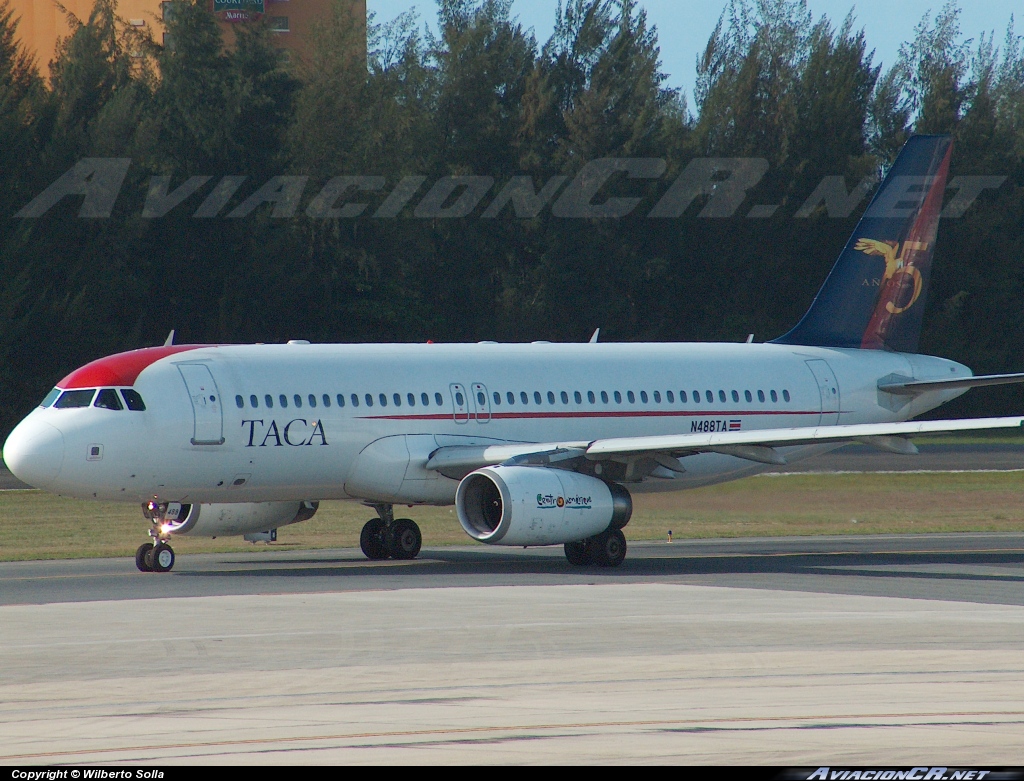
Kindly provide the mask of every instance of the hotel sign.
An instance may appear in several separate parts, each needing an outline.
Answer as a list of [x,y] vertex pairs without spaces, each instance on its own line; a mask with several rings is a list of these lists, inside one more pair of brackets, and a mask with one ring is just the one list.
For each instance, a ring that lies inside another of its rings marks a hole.
[[212,0],[213,13],[224,22],[246,22],[260,17],[265,11],[264,0]]

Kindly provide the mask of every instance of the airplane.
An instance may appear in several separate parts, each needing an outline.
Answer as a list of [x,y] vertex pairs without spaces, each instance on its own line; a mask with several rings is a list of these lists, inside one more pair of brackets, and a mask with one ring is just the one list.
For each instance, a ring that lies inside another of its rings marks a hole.
[[1024,373],[976,377],[961,363],[915,353],[953,143],[947,136],[913,136],[902,149],[804,317],[786,334],[768,343],[599,343],[559,344],[341,344],[175,345],[171,343],[100,358],[70,373],[13,431],[2,448],[6,465],[23,482],[68,497],[141,503],[151,537],[135,553],[139,571],[168,572],[176,559],[169,539],[181,535],[276,539],[277,528],[310,519],[322,500],[358,500],[377,512],[360,531],[361,550],[371,560],[416,558],[423,542],[414,520],[394,517],[395,505],[455,505],[459,522],[471,539],[497,546],[562,546],[571,565],[619,566],[626,556],[625,528],[636,491],[684,489],[737,479],[860,441],[895,453],[915,453],[914,434],[1021,427],[1022,417],[920,421],[911,420],[975,387],[1024,382]]

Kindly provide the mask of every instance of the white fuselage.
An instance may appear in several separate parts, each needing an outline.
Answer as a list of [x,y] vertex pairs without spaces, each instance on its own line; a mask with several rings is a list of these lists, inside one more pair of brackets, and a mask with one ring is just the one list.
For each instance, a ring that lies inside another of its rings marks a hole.
[[[903,421],[956,397],[962,390],[927,393],[911,399],[878,392],[881,378],[946,378],[971,376],[967,367],[943,359],[874,351],[753,344],[482,344],[446,345],[258,345],[199,347],[157,359],[128,384],[145,400],[146,410],[37,407],[15,430],[6,446],[12,457],[32,447],[34,461],[22,460],[20,474],[32,484],[64,495],[105,500],[215,503],[339,499],[373,502],[451,504],[459,481],[423,467],[438,447],[495,443],[586,441],[614,437]],[[685,471],[670,479],[647,479],[642,488],[687,488],[754,474],[769,467],[731,456],[709,453],[685,458]],[[819,445],[783,449],[791,461],[835,447]]]

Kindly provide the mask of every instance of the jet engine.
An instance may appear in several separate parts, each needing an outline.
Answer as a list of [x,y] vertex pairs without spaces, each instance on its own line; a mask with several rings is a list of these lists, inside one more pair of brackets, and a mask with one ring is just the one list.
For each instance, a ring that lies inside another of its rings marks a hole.
[[156,513],[163,531],[169,534],[205,537],[228,536],[267,531],[309,519],[317,512],[319,502],[292,501],[286,502],[195,504],[170,503],[153,508],[144,505],[144,513],[152,519]]
[[628,523],[632,512],[631,496],[622,486],[578,473],[554,468],[519,466],[498,466],[479,469],[466,476],[459,484],[456,496],[456,509],[461,526],[473,539],[489,544],[515,546],[551,545],[579,541],[603,532],[610,527],[620,529]]

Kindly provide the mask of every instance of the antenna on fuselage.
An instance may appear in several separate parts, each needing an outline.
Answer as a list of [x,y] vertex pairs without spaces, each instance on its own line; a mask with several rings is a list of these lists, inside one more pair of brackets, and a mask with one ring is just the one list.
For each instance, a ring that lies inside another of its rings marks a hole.
[[598,342],[599,335],[600,331],[599,327],[595,329],[595,330],[589,341],[589,343],[593,344]]
[[753,343],[754,339],[754,335],[752,332],[750,335],[749,333],[745,343],[749,344]]
[[174,341],[175,331],[173,328],[169,333],[164,343],[164,346],[169,346],[173,345]]

